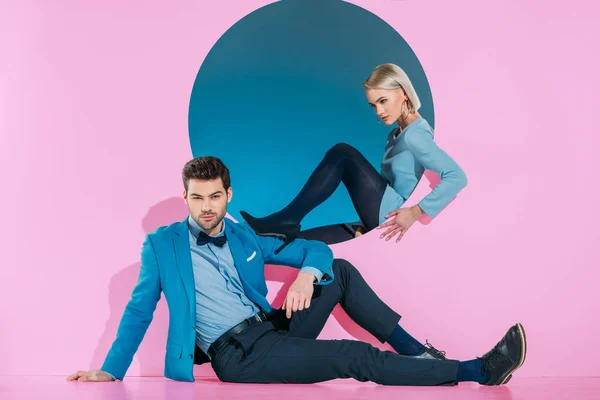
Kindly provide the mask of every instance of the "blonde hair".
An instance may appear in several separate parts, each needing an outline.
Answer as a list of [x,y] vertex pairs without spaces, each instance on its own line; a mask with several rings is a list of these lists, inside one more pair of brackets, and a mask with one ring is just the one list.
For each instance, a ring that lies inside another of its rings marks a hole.
[[362,85],[367,89],[383,89],[392,90],[401,88],[403,89],[408,98],[408,113],[414,113],[420,108],[421,103],[415,90],[408,76],[399,66],[389,63],[385,63],[377,66],[369,76],[367,80]]

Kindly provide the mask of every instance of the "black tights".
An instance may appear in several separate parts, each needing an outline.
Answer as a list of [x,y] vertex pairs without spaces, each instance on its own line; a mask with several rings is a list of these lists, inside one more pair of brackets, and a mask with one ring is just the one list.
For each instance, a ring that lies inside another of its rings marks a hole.
[[[358,150],[345,143],[339,143],[328,151],[297,196],[282,210],[259,219],[265,223],[300,223],[307,214],[331,196],[335,191],[341,182],[345,185],[356,210],[367,231],[374,229],[379,223],[379,210],[381,201],[387,185],[385,180]],[[341,223],[304,230],[298,236],[303,239],[318,240],[330,244],[342,242],[353,238],[354,234]]]

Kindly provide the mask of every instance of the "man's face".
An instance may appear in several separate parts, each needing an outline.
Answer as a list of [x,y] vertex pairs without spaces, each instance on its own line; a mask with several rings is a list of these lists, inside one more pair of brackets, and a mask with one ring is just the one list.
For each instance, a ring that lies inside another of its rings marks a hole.
[[183,196],[185,201],[188,206],[190,214],[197,224],[205,230],[209,235],[216,234],[221,231],[221,223],[226,213],[227,207],[227,203],[231,201],[232,195],[232,191],[231,187],[225,190],[221,177],[210,181],[191,179],[188,183],[188,190],[184,192]]

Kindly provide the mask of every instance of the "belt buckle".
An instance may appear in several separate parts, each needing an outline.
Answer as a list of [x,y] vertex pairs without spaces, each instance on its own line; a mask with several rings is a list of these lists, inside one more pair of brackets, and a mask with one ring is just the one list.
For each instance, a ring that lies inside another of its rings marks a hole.
[[259,322],[263,322],[266,321],[266,318],[263,318],[263,314],[262,312],[258,312],[256,315],[257,318]]

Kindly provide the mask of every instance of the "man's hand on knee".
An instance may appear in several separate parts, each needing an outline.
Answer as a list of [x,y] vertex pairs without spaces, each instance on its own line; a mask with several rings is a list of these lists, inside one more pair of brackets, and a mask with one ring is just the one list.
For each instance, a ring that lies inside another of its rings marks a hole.
[[292,312],[301,311],[309,307],[314,290],[314,286],[313,284],[316,278],[313,274],[301,271],[296,279],[290,287],[282,305],[282,309],[286,310],[286,315],[289,320],[292,316]]

